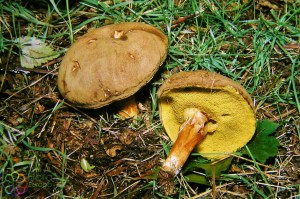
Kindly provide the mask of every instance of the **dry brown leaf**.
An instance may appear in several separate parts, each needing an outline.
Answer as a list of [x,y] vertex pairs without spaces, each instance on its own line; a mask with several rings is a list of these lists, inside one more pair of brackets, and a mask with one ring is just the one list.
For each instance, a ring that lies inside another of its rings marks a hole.
[[35,114],[39,114],[43,113],[43,112],[45,109],[45,107],[38,102],[37,101],[34,111]]
[[123,131],[120,135],[119,140],[123,143],[121,144],[129,145],[134,141],[136,133],[128,129],[127,129]]
[[121,166],[117,167],[117,168],[110,171],[106,174],[106,175],[110,177],[115,176],[117,176],[121,174],[125,169],[125,167]]
[[116,145],[111,148],[106,150],[106,154],[110,156],[111,157],[115,157],[117,155],[117,151],[122,149],[123,147],[120,145]]
[[274,10],[279,10],[279,7],[277,5],[273,4],[269,1],[265,0],[260,0],[259,3],[260,6],[267,7]]

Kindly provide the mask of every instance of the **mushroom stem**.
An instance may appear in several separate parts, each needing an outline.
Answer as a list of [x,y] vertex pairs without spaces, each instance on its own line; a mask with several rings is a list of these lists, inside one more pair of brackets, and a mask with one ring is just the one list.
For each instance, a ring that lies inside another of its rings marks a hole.
[[206,116],[197,109],[193,109],[192,112],[190,109],[184,113],[186,118],[186,114],[190,115],[184,124],[180,127],[180,131],[176,140],[170,152],[161,169],[163,171],[173,176],[177,175],[186,161],[194,147],[205,138],[207,132],[204,126],[208,119]]
[[121,104],[119,108],[121,109],[118,112],[119,115],[124,118],[130,118],[132,117],[137,118],[138,113],[138,109],[136,100],[135,95],[134,95],[120,101],[119,104]]

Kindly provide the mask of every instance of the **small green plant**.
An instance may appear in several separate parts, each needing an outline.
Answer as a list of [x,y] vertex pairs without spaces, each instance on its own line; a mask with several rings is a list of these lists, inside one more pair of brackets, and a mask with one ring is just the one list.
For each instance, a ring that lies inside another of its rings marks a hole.
[[82,158],[80,162],[80,165],[82,169],[86,172],[89,172],[95,168],[95,166],[94,165],[90,165],[88,161],[84,158]]
[[257,133],[255,137],[248,145],[248,151],[245,147],[241,150],[242,154],[247,155],[251,158],[250,153],[251,153],[254,159],[264,164],[270,157],[274,157],[278,154],[278,150],[279,144],[278,140],[273,136],[271,134],[275,133],[277,129],[280,125],[269,120],[259,120],[257,124],[257,128],[256,131]]

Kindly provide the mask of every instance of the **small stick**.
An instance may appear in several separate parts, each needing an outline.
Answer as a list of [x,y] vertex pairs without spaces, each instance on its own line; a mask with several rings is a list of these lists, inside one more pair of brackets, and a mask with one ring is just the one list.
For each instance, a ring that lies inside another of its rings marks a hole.
[[[56,72],[53,70],[51,71],[43,69],[33,68],[15,67],[17,68],[15,68],[9,71],[17,72],[21,71],[22,72],[26,71],[31,72],[42,74],[51,74],[57,76],[58,72]],[[62,57],[59,57],[59,58],[52,60],[45,64],[41,66],[40,67],[40,68],[50,66],[55,64],[61,61],[62,59]]]
[[101,190],[104,188],[104,179],[102,178],[100,183],[97,187],[95,191],[91,197],[89,198],[92,199],[97,199]]
[[213,164],[212,166],[211,164],[212,173],[212,177],[211,181],[212,187],[212,195],[213,199],[216,199],[216,177],[215,164]]
[[[191,14],[184,17],[180,17],[176,20],[172,21],[172,22],[171,26],[173,27],[177,27],[179,25],[183,23],[188,19],[195,17],[198,13],[194,14]],[[165,24],[164,24],[160,27],[165,28],[168,26]]]

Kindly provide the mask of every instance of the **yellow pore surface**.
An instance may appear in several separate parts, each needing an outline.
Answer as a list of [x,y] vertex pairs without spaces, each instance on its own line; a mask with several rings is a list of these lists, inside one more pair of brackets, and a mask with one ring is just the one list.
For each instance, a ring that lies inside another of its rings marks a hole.
[[194,87],[182,89],[182,88],[165,91],[160,98],[160,116],[166,131],[170,138],[174,143],[177,137],[180,126],[184,123],[184,110],[188,108],[196,108],[208,116],[209,120],[206,127],[209,132],[203,142],[202,142],[195,147],[195,151],[199,153],[203,156],[210,159],[217,159],[223,157],[229,153],[234,152],[245,145],[251,139],[255,132],[256,125],[254,112],[246,100],[231,86],[224,87],[210,89]]

